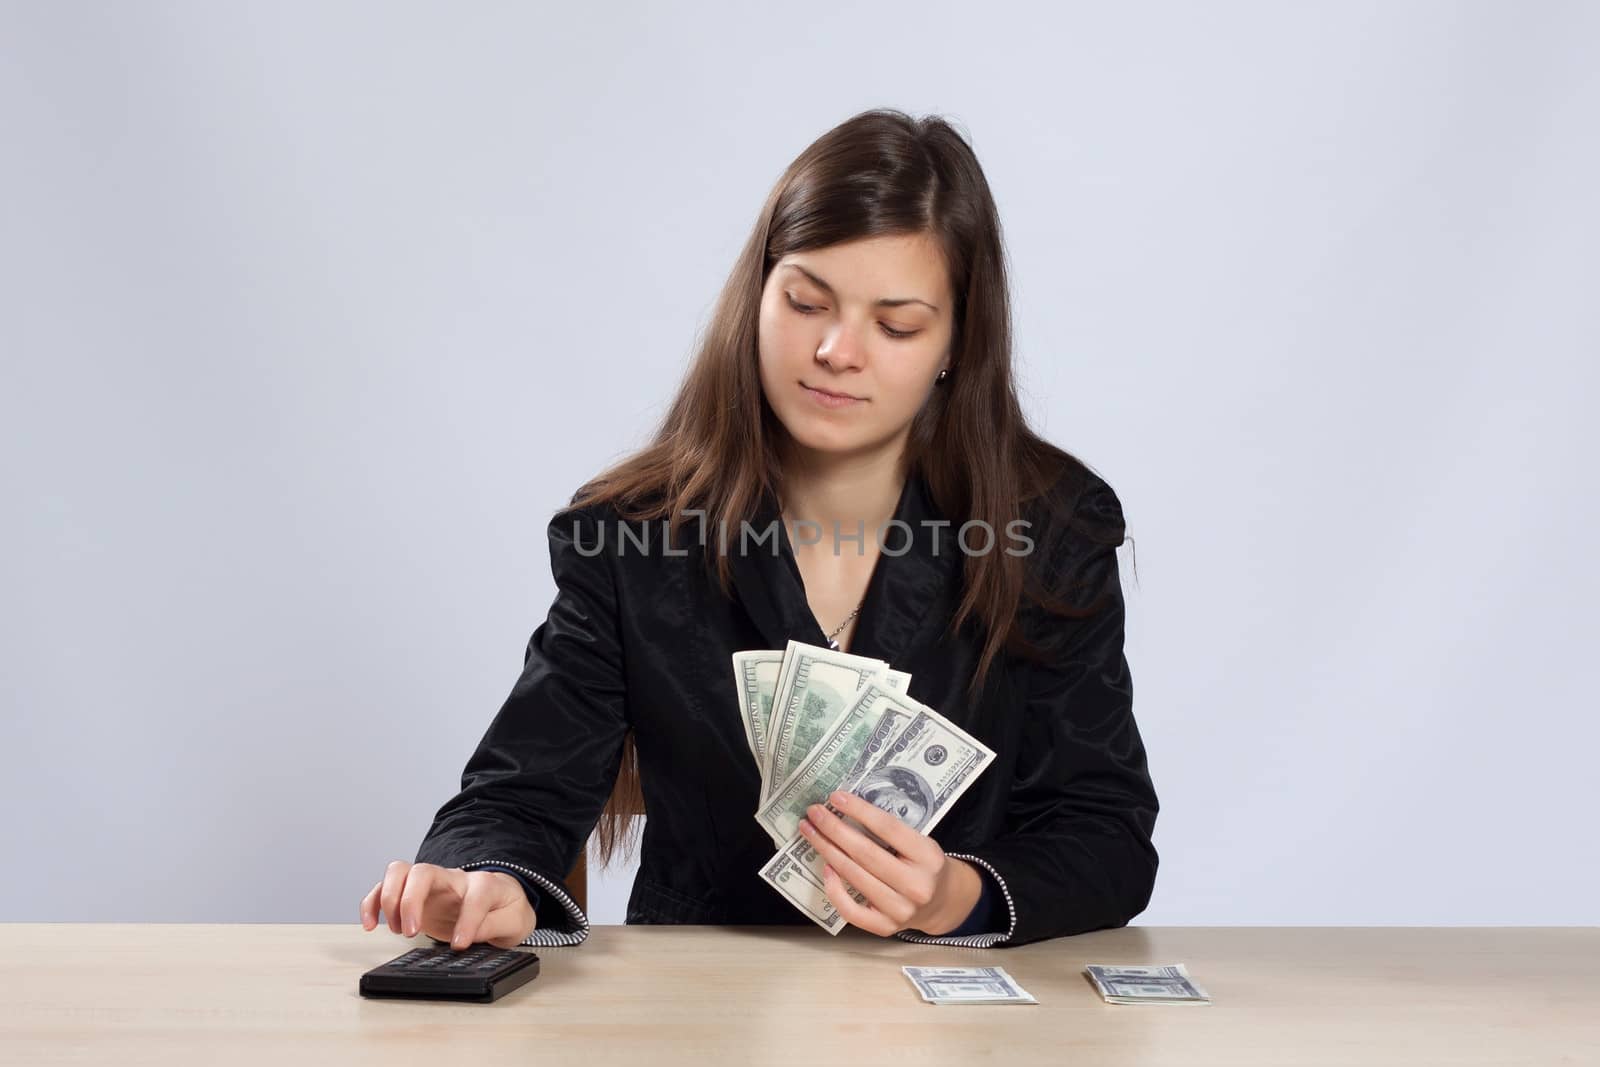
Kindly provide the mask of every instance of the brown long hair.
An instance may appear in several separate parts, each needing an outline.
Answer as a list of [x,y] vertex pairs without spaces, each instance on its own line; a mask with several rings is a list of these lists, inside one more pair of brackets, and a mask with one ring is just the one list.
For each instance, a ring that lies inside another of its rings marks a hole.
[[[691,509],[704,509],[703,529],[738,529],[769,489],[782,500],[783,472],[779,457],[786,432],[763,397],[758,368],[758,321],[763,290],[773,265],[789,254],[877,236],[928,234],[943,254],[955,302],[948,380],[939,384],[912,423],[904,469],[923,472],[938,508],[947,516],[986,521],[996,531],[1018,516],[1022,502],[1040,497],[1080,461],[1031,432],[1019,404],[1013,380],[1011,311],[1000,221],[985,176],[968,141],[940,116],[917,119],[895,109],[873,109],[854,116],[818,138],[793,161],[775,184],[724,286],[685,378],[650,443],[586,483],[568,508],[605,502],[626,519],[665,520],[673,534]],[[963,599],[947,633],[954,634],[969,617],[980,622],[987,634],[970,690],[977,693],[995,657],[1007,648],[1037,656],[1016,625],[1019,603],[1024,595],[1057,614],[1080,615],[1083,609],[1025,583],[1023,556],[991,551],[966,556]],[[596,828],[602,865],[629,851],[643,799],[632,730],[626,734],[618,779]],[[731,588],[727,554],[714,554],[714,568],[724,594]],[[1108,533],[1110,544],[1121,543],[1119,528]]]

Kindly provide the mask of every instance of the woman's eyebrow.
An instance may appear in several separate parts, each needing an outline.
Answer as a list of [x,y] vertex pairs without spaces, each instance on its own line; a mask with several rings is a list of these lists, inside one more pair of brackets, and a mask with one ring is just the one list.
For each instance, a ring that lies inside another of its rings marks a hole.
[[[897,307],[917,303],[922,304],[935,312],[939,309],[927,301],[916,298],[884,298],[877,301],[875,306],[886,307]],[[827,293],[834,296],[834,290],[827,282],[806,268],[794,263],[790,263],[785,266],[798,271]]]

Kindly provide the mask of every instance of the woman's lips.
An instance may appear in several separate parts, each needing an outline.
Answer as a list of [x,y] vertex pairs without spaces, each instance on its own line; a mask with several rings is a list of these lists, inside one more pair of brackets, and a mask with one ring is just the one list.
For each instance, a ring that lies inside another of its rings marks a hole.
[[864,402],[859,398],[851,396],[832,393],[822,390],[813,388],[801,382],[802,389],[810,398],[823,407],[831,409],[843,408]]

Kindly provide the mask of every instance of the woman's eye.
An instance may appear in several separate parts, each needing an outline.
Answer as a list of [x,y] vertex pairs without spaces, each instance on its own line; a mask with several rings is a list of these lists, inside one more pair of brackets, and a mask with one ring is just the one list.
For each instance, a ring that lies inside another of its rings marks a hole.
[[[886,335],[894,339],[905,339],[916,335],[919,331],[901,331],[880,323],[881,328]],[[820,309],[815,306],[798,303],[791,297],[787,297],[788,301],[794,310],[803,314],[810,314]]]

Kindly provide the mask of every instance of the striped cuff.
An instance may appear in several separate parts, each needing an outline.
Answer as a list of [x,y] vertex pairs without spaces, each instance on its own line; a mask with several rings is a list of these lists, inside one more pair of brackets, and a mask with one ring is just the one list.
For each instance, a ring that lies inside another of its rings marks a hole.
[[[900,931],[894,936],[915,943],[948,945],[961,947],[986,948],[1005,943],[1015,931],[1017,918],[1013,899],[1005,882],[990,864],[981,858],[969,854],[949,853],[950,857],[972,863],[992,878],[1006,905],[1006,931],[1002,933],[993,930],[995,916],[989,915],[990,932],[969,932],[969,926],[974,924],[974,916],[970,915],[960,928],[945,935],[933,936],[917,931]],[[991,912],[999,910],[991,905]],[[984,892],[990,892],[986,884]]]

